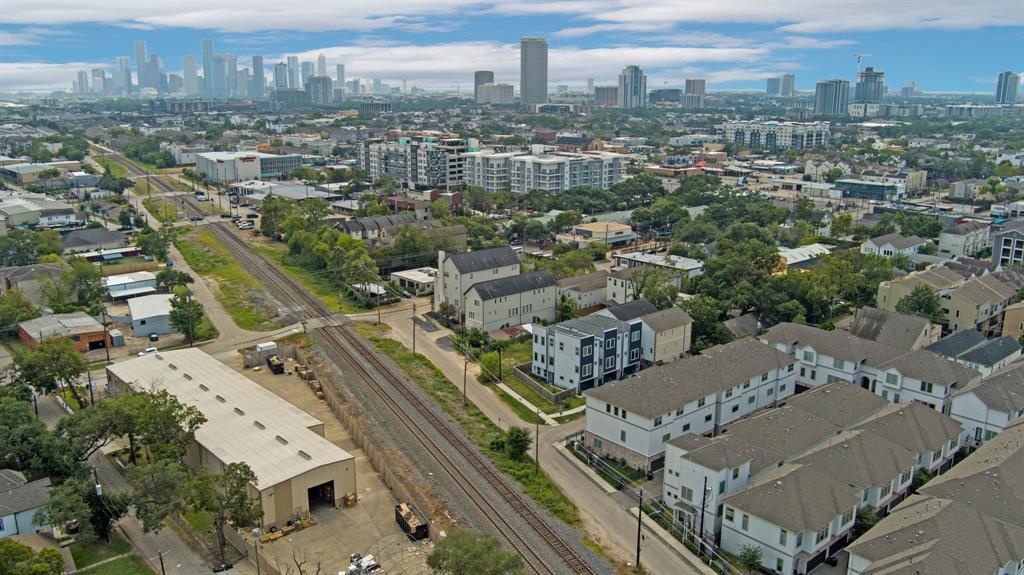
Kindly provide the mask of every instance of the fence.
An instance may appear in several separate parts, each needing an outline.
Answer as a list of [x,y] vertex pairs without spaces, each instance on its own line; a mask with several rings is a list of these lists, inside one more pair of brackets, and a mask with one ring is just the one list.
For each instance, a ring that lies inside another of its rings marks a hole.
[[553,392],[544,385],[534,379],[529,372],[531,364],[527,363],[513,367],[513,375],[523,383],[546,399],[551,403],[557,405],[569,399],[575,395],[575,390],[569,389]]
[[154,271],[158,270],[162,267],[160,263],[156,261],[144,262],[118,264],[104,264],[101,268],[102,275],[106,276],[133,273],[139,271]]
[[645,513],[676,539],[682,543],[716,571],[725,575],[742,575],[721,552],[716,545],[705,537],[701,537],[691,526],[678,520],[672,508],[650,495],[642,500],[641,493],[632,489],[636,482],[624,475],[608,463],[597,453],[592,451],[580,440],[582,433],[565,436],[564,442],[570,451],[583,455],[587,464],[598,472],[600,476],[624,493],[637,500]]
[[275,355],[283,359],[292,359],[301,363],[301,357],[296,346],[292,344],[279,344],[277,349],[271,352],[258,352],[254,351],[243,354],[243,364],[245,368],[250,368],[264,365],[268,356]]
[[259,548],[256,540],[251,541],[229,526],[225,525],[222,531],[227,542],[245,557],[250,559],[253,563],[257,565],[257,571],[262,575],[282,575],[275,562],[259,554]]

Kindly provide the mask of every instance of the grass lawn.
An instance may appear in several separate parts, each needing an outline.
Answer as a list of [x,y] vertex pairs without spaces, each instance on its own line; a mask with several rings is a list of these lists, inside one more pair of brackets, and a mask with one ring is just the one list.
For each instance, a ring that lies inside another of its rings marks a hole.
[[92,156],[95,161],[103,168],[108,171],[113,175],[119,177],[123,177],[127,175],[127,169],[104,156]]
[[256,247],[257,251],[279,265],[282,269],[328,306],[335,313],[351,314],[364,312],[370,309],[359,306],[343,296],[340,290],[331,284],[324,274],[317,274],[298,266],[292,265],[287,261],[287,247],[283,244],[276,243],[268,245],[264,244]]
[[192,187],[188,184],[180,181],[172,176],[166,175],[156,176],[160,181],[175,191],[192,192]]
[[80,569],[85,566],[130,552],[132,548],[129,542],[116,533],[111,533],[111,543],[107,544],[105,540],[92,538],[81,540],[69,547],[76,565]]
[[[517,378],[512,371],[514,367],[531,361],[532,343],[529,339],[513,343],[502,350],[502,367],[504,375],[504,383],[527,401],[549,415],[558,413],[584,404],[586,400],[581,396],[573,396],[566,401],[565,405],[552,403]],[[553,392],[561,391],[557,387],[542,383]],[[508,396],[506,403],[513,402],[518,404],[519,402]],[[524,411],[530,411],[524,407]]]
[[188,511],[182,515],[185,520],[193,530],[201,534],[208,534],[213,531],[214,528],[211,514],[205,511]]
[[[196,229],[175,238],[175,244],[190,266],[196,273],[213,278],[217,282],[213,289],[215,296],[235,322],[242,329],[258,331],[277,329],[282,326],[276,320],[262,286],[233,258],[225,247],[207,230]],[[260,294],[260,298],[253,298],[253,294]]]
[[85,571],[87,575],[154,575],[154,571],[150,568],[142,558],[137,555],[126,556]]
[[543,425],[546,425],[542,418],[535,413],[525,405],[497,387],[498,386],[487,386],[505,403],[516,412],[517,415],[524,421],[531,424],[539,423]]
[[156,198],[147,198],[142,200],[142,204],[151,215],[159,221],[163,223],[168,223],[178,221],[177,212],[181,211],[181,207],[176,205],[169,201]]
[[461,390],[422,354],[413,354],[400,343],[386,337],[387,326],[380,326],[367,322],[354,322],[355,329],[374,344],[378,350],[393,360],[410,379],[431,395],[441,408],[458,423],[466,434],[493,463],[499,469],[517,480],[523,487],[526,494],[555,517],[571,525],[577,525],[579,521],[578,510],[543,470],[536,472],[533,459],[527,456],[521,461],[513,460],[503,452],[495,451],[490,448],[493,441],[504,437],[504,432],[498,427],[472,403],[464,405]]

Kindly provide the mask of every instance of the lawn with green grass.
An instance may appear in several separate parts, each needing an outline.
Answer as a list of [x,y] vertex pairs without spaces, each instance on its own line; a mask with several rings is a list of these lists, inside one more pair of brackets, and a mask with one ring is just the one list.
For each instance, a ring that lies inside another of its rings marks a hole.
[[442,409],[458,423],[465,433],[494,464],[499,469],[512,477],[521,484],[526,494],[555,517],[571,525],[577,525],[579,521],[578,510],[543,470],[536,471],[534,461],[528,456],[516,462],[503,452],[490,449],[493,442],[504,437],[505,433],[472,403],[464,404],[461,389],[454,384],[422,354],[414,354],[400,343],[386,337],[387,327],[365,322],[357,322],[353,324],[358,332],[372,342],[378,350],[386,355],[400,367],[408,378],[430,394]]
[[524,404],[513,397],[496,386],[488,386],[489,388],[525,422],[532,424],[541,423],[539,424],[546,425],[543,419]]
[[246,271],[230,254],[227,249],[208,230],[194,229],[185,234],[177,235],[174,243],[192,269],[196,273],[212,278],[216,284],[212,288],[215,296],[239,327],[246,330],[261,331],[277,329],[282,326],[275,318],[272,307],[261,284]]
[[81,572],[88,575],[154,575],[154,571],[150,568],[142,558],[137,555],[130,555],[95,567]]
[[127,174],[127,169],[104,156],[93,156],[93,159],[105,170],[118,177],[125,177]]
[[70,548],[71,553],[76,565],[80,569],[98,562],[130,552],[132,548],[129,542],[116,533],[111,533],[111,540],[109,544],[104,540],[93,538],[86,538],[75,542]]
[[[552,415],[585,404],[585,399],[581,396],[573,396],[564,402],[559,404],[553,403],[518,379],[513,373],[513,367],[531,362],[532,342],[529,338],[514,342],[502,348],[502,368],[505,384],[525,400],[547,414]],[[553,385],[538,381],[539,384],[545,386],[554,394],[562,390]],[[514,398],[508,397],[506,403],[512,402],[519,404]],[[529,413],[529,409],[523,405],[522,409]]]
[[344,296],[338,288],[331,284],[325,274],[312,272],[289,262],[287,247],[283,244],[273,244],[271,245],[262,245],[256,248],[258,252],[279,265],[287,274],[300,283],[334,312],[338,313],[351,314],[366,312],[369,308],[361,307]]
[[146,210],[156,219],[162,223],[171,223],[179,220],[177,214],[182,208],[166,200],[157,198],[146,198],[141,201]]

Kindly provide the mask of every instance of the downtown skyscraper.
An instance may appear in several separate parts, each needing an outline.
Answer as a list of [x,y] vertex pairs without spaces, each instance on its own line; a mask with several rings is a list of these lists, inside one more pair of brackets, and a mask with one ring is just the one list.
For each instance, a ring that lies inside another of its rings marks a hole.
[[995,95],[995,101],[999,104],[1015,104],[1018,100],[1020,89],[1020,75],[1012,71],[1003,71],[998,77]]
[[299,62],[297,56],[287,56],[288,89],[301,89],[299,71]]
[[646,105],[646,86],[647,78],[640,67],[635,65],[631,65],[626,67],[619,76],[617,97],[619,109],[630,109],[641,108]]
[[877,70],[869,66],[862,71],[858,72],[854,101],[860,103],[881,103],[886,90],[884,81],[885,79],[885,73]]
[[136,62],[136,84],[139,92],[144,86],[145,71],[148,61],[146,41],[136,40],[133,44]]
[[539,37],[521,37],[520,56],[520,95],[522,104],[526,105],[535,104],[547,103],[548,66],[548,46],[545,38]]
[[199,84],[195,58],[191,54],[183,57],[183,87],[186,95],[195,95],[199,94]]
[[846,115],[848,110],[849,90],[849,81],[841,79],[834,79],[825,81],[818,82],[816,86],[815,96],[814,113],[820,115]]
[[203,39],[201,42],[201,54],[203,73],[203,86],[201,92],[204,94],[214,94],[214,58],[215,54],[214,49],[214,44],[212,39]]
[[252,57],[252,68],[249,91],[249,97],[260,98],[264,96],[266,83],[264,65],[262,56],[257,55]]

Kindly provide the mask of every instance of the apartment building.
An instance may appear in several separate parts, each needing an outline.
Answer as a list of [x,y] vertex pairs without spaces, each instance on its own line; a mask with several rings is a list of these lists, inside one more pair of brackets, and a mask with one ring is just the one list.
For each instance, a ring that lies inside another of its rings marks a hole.
[[1024,220],[1014,220],[1005,223],[1001,229],[993,234],[993,248],[992,261],[1004,267],[1020,267],[1024,262]]
[[557,291],[555,280],[551,273],[545,270],[487,280],[476,283],[465,292],[465,327],[469,329],[479,329],[487,332],[520,325],[554,321],[556,313]]
[[[618,266],[609,272],[606,286],[607,300],[616,304],[626,304],[637,299],[639,289],[643,282],[634,277],[647,272],[640,271],[643,266],[626,267]],[[665,279],[679,289],[681,285],[681,273],[669,270]]]
[[615,381],[640,369],[641,363],[643,325],[639,319],[624,321],[611,317],[596,314],[562,322],[551,326],[535,326],[533,336],[533,358],[531,369],[533,375],[559,387],[581,391],[600,386],[607,381]]
[[904,255],[909,256],[917,253],[921,248],[927,244],[927,241],[917,236],[911,236],[907,237],[897,233],[891,233],[866,240],[861,244],[860,253],[878,255],[888,258],[898,255]]
[[442,305],[447,303],[455,307],[457,321],[461,322],[465,321],[465,295],[470,288],[481,282],[517,276],[520,272],[520,265],[518,255],[509,247],[494,248],[454,254],[440,251],[438,255],[438,272],[435,280],[433,306],[434,311],[439,311]]
[[877,306],[882,309],[894,311],[900,300],[908,295],[919,285],[926,285],[939,293],[943,314],[942,321],[945,331],[952,332],[975,329],[989,335],[1001,333],[1002,312],[1015,300],[1018,289],[1013,280],[1016,272],[993,273],[975,277],[967,277],[947,267],[935,267],[918,272],[880,283],[877,296]]
[[559,300],[564,296],[575,302],[578,311],[594,307],[604,303],[607,299],[607,290],[608,270],[600,270],[591,273],[562,279],[557,281],[558,295]]
[[980,373],[983,377],[987,377],[1004,366],[1016,361],[1021,355],[1022,347],[1014,337],[1004,336],[988,340],[978,332],[972,331],[966,331],[953,334],[927,347],[926,349],[962,364],[966,367]]
[[894,403],[917,401],[948,414],[948,399],[954,392],[980,380],[982,374],[925,349],[911,350],[898,349],[854,336],[843,331],[828,331],[805,325],[781,322],[760,336],[760,340],[794,356],[799,362],[796,382],[803,387],[814,387],[836,381],[844,381],[856,384]]
[[746,145],[751,148],[763,148],[771,150],[782,149],[801,150],[807,148],[822,147],[828,144],[830,133],[830,122],[786,122],[772,121],[738,120],[726,122],[717,127],[724,135],[725,141]]
[[360,148],[360,168],[364,170],[371,181],[375,182],[386,176],[392,178],[400,185],[410,189],[428,187],[437,187],[446,188],[463,183],[465,166],[463,155],[468,149],[469,143],[464,139],[427,136],[425,137],[401,137],[396,141],[371,140],[363,142]]
[[464,164],[464,181],[468,186],[479,187],[491,194],[511,190],[510,174],[511,168],[511,159],[517,155],[525,153],[512,148],[498,147],[493,149],[484,150],[463,154]]
[[662,269],[672,275],[678,274],[690,278],[697,277],[703,273],[703,261],[676,255],[658,254],[651,254],[643,252],[627,252],[613,255],[616,267],[640,268],[649,266]]
[[586,426],[583,440],[587,447],[604,456],[621,459],[629,466],[644,470],[660,468],[664,460],[666,442],[685,433],[703,434],[715,432],[718,428],[791,395],[795,387],[795,359],[754,339],[742,339],[705,350],[702,355],[689,357],[664,365],[643,370],[634,376],[586,392]]
[[973,257],[989,246],[989,225],[979,221],[964,221],[947,226],[939,235],[938,242],[938,253],[964,257]]
[[856,309],[853,322],[847,330],[856,337],[871,340],[881,344],[900,349],[911,350],[921,349],[940,340],[942,327],[919,316],[883,310],[871,307]]
[[973,575],[1004,575],[1020,573],[1024,568],[1024,473],[1024,423],[1016,422],[943,475],[932,479],[848,547],[849,556],[847,575],[870,575],[880,573],[917,573],[922,574],[969,573]]
[[489,192],[510,191],[523,194],[535,190],[557,193],[579,186],[589,186],[606,190],[621,180],[625,173],[627,156],[610,152],[597,152],[575,153],[550,151],[546,146],[533,146],[529,152],[500,148],[464,153],[466,184],[481,187]]
[[990,440],[1006,428],[1024,419],[1024,365],[1015,363],[1000,370],[981,381],[957,392],[951,399],[950,416],[961,423],[970,435],[971,444],[979,445]]

